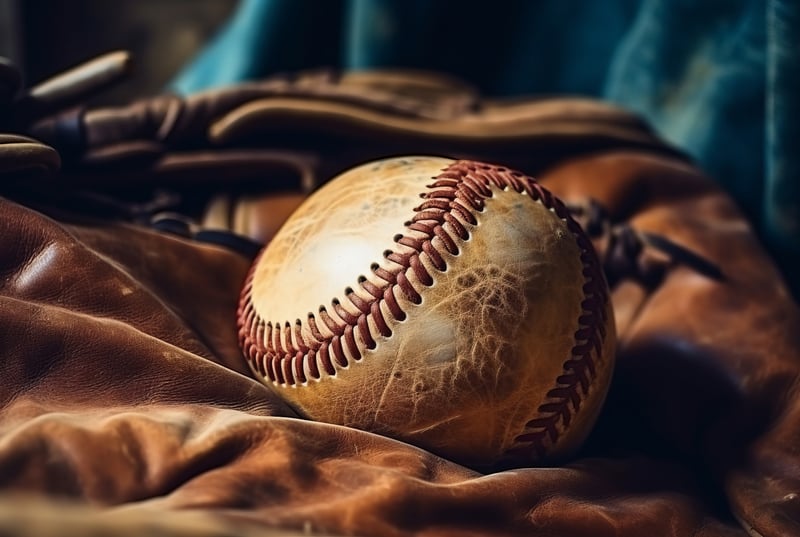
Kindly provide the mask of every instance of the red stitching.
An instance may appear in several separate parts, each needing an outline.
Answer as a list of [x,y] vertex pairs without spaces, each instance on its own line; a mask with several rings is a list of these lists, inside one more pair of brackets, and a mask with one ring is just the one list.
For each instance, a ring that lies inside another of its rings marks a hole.
[[[563,203],[529,177],[505,168],[467,161],[457,161],[441,172],[422,196],[424,200],[405,227],[416,235],[398,235],[395,240],[407,249],[403,252],[387,251],[383,255],[396,266],[389,269],[373,264],[370,271],[383,282],[379,285],[360,276],[358,286],[370,296],[366,299],[348,287],[343,296],[358,313],[353,313],[336,299],[331,302],[332,315],[324,305],[320,307],[318,316],[309,313],[307,320],[311,337],[302,338],[300,319],[293,327],[264,321],[254,309],[251,296],[254,270],[248,275],[237,311],[240,343],[255,372],[279,384],[294,385],[321,378],[321,371],[335,376],[337,367],[347,367],[350,361],[363,359],[361,347],[371,349],[377,346],[376,337],[388,337],[392,334],[386,314],[398,321],[404,320],[407,314],[398,304],[395,292],[399,291],[412,303],[421,303],[422,296],[416,286],[432,285],[433,277],[424,260],[437,270],[444,271],[448,267],[443,252],[456,256],[459,252],[458,240],[467,240],[471,234],[468,226],[477,225],[476,212],[484,211],[485,199],[492,197],[491,186],[527,194],[531,199],[541,203],[565,221],[580,250],[584,277],[582,310],[574,336],[575,343],[553,388],[548,391],[546,401],[538,407],[537,417],[529,421],[506,454],[529,458],[534,455],[542,458],[559,439],[559,426],[568,427],[596,377],[595,355],[599,360],[605,334],[606,306],[609,300],[602,271],[591,243]],[[330,333],[321,332],[317,316]]]
[[609,299],[603,273],[592,244],[579,225],[570,215],[566,206],[541,187],[536,190],[545,205],[549,205],[559,217],[565,220],[581,251],[580,257],[584,267],[582,274],[587,279],[582,288],[585,297],[581,304],[583,311],[578,320],[579,327],[574,334],[575,344],[571,350],[572,358],[565,361],[563,368],[565,373],[556,379],[557,386],[547,393],[548,401],[538,408],[539,417],[531,420],[526,424],[525,431],[515,439],[516,445],[506,452],[510,455],[528,457],[535,453],[540,458],[546,454],[549,445],[555,445],[558,439],[558,422],[562,421],[565,428],[569,426],[571,416],[579,410],[582,399],[581,394],[585,397],[588,393],[592,380],[596,377],[596,366],[592,351],[601,359],[602,343],[606,336],[605,324],[607,317],[606,305]]

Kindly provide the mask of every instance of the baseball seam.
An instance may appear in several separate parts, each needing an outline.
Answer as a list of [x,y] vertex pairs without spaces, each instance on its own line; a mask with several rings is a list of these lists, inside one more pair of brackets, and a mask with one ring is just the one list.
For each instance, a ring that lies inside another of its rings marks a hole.
[[358,339],[367,350],[377,348],[376,336],[390,337],[392,333],[386,314],[398,321],[406,319],[406,313],[400,306],[396,294],[401,293],[412,305],[422,302],[422,292],[414,287],[412,279],[422,286],[433,285],[433,277],[426,264],[440,271],[448,269],[444,253],[459,254],[459,243],[469,239],[470,227],[478,224],[475,213],[484,211],[484,200],[493,196],[490,186],[513,190],[542,204],[564,221],[579,247],[584,279],[581,310],[570,356],[563,364],[563,371],[537,411],[537,416],[528,422],[505,454],[512,456],[542,457],[557,443],[561,430],[566,429],[579,409],[596,375],[594,352],[600,359],[605,332],[607,295],[602,272],[590,241],[563,203],[529,177],[505,168],[468,161],[457,161],[443,170],[421,196],[424,200],[405,227],[416,233],[395,235],[395,242],[406,247],[404,252],[388,251],[383,254],[393,265],[391,270],[373,263],[371,271],[382,284],[378,285],[361,275],[357,283],[370,299],[366,299],[347,287],[345,297],[351,307],[346,309],[336,297],[331,302],[332,315],[325,306],[320,306],[318,315],[308,314],[307,322],[308,332],[303,336],[303,323],[298,319],[293,325],[287,321],[283,326],[266,321],[255,311],[252,298],[254,270],[250,271],[242,293],[238,312],[240,344],[254,371],[276,384],[294,386],[322,378],[322,371],[334,377],[338,367],[348,367],[351,360],[360,361],[363,357]]

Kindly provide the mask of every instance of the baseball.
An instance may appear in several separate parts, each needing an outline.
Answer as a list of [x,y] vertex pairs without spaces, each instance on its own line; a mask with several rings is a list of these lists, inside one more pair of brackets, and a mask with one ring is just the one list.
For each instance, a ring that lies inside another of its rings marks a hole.
[[476,162],[417,156],[374,161],[347,171],[320,188],[295,211],[255,261],[242,292],[238,315],[240,344],[254,374],[306,418],[367,430],[407,442],[456,461],[473,466],[547,464],[564,459],[577,450],[590,432],[606,396],[613,368],[615,344],[614,320],[606,282],[591,243],[560,201],[529,177],[503,167]]

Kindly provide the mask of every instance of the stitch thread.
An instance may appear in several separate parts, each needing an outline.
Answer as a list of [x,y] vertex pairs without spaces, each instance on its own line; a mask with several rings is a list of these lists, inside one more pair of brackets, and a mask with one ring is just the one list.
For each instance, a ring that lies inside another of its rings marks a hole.
[[[448,263],[432,242],[437,237],[446,253],[457,255],[460,250],[458,242],[469,240],[470,232],[467,226],[478,224],[475,214],[484,211],[485,199],[493,197],[490,185],[503,189],[511,189],[541,203],[564,221],[579,247],[584,276],[582,311],[578,319],[571,356],[563,363],[563,372],[546,395],[546,401],[538,407],[537,417],[527,423],[505,455],[519,457],[542,457],[558,442],[561,428],[568,427],[588,393],[596,374],[595,356],[600,359],[605,332],[606,306],[609,299],[602,271],[590,241],[564,204],[531,178],[505,168],[468,161],[456,161],[436,176],[406,228],[423,236],[397,235],[394,240],[412,251],[404,253],[388,251],[383,254],[394,266],[390,270],[374,264],[369,269],[382,283],[378,285],[361,276],[357,284],[373,299],[365,300],[348,287],[343,296],[358,313],[352,313],[334,297],[330,307],[342,321],[335,319],[325,306],[320,306],[318,315],[308,314],[307,323],[311,338],[302,336],[302,321],[298,318],[292,327],[287,321],[283,327],[266,321],[255,311],[251,298],[254,269],[249,274],[243,290],[238,310],[240,343],[245,355],[256,372],[276,384],[295,385],[322,378],[323,372],[334,377],[337,367],[345,368],[363,359],[357,339],[368,349],[376,349],[378,336],[389,337],[392,333],[386,314],[399,322],[408,314],[398,305],[397,292],[415,305],[422,301],[421,290],[414,287],[407,275],[413,273],[420,286],[432,286],[434,278],[421,260],[423,255],[437,271],[445,271]],[[324,326],[331,334],[325,335],[319,326]]]

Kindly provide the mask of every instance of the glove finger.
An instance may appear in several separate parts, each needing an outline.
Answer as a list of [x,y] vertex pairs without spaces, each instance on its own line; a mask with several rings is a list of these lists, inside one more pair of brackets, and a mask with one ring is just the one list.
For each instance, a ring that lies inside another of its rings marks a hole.
[[57,152],[53,148],[28,137],[14,134],[0,134],[0,174],[14,174],[45,173],[53,171],[60,167],[60,158]]
[[125,51],[114,51],[100,56],[57,75],[33,87],[26,90],[15,105],[15,116],[17,120],[26,123],[36,118],[77,103],[105,89],[127,76],[131,68],[131,61],[129,53]]
[[253,141],[297,139],[301,143],[324,147],[328,146],[357,147],[362,149],[361,160],[380,157],[390,147],[393,152],[417,150],[423,145],[428,153],[442,153],[454,156],[498,160],[533,172],[534,168],[554,162],[567,154],[583,153],[610,147],[643,148],[674,156],[679,153],[658,138],[635,116],[603,103],[582,99],[551,99],[493,106],[446,119],[400,114],[375,107],[339,102],[293,98],[273,98],[251,101],[222,116],[211,125],[208,138],[215,144],[233,144]]
[[214,197],[208,205],[202,223],[205,228],[227,230],[237,234],[242,235],[263,244],[268,243],[290,215],[306,198],[305,194],[298,192],[281,192],[267,195],[252,195],[232,196],[227,194]]

